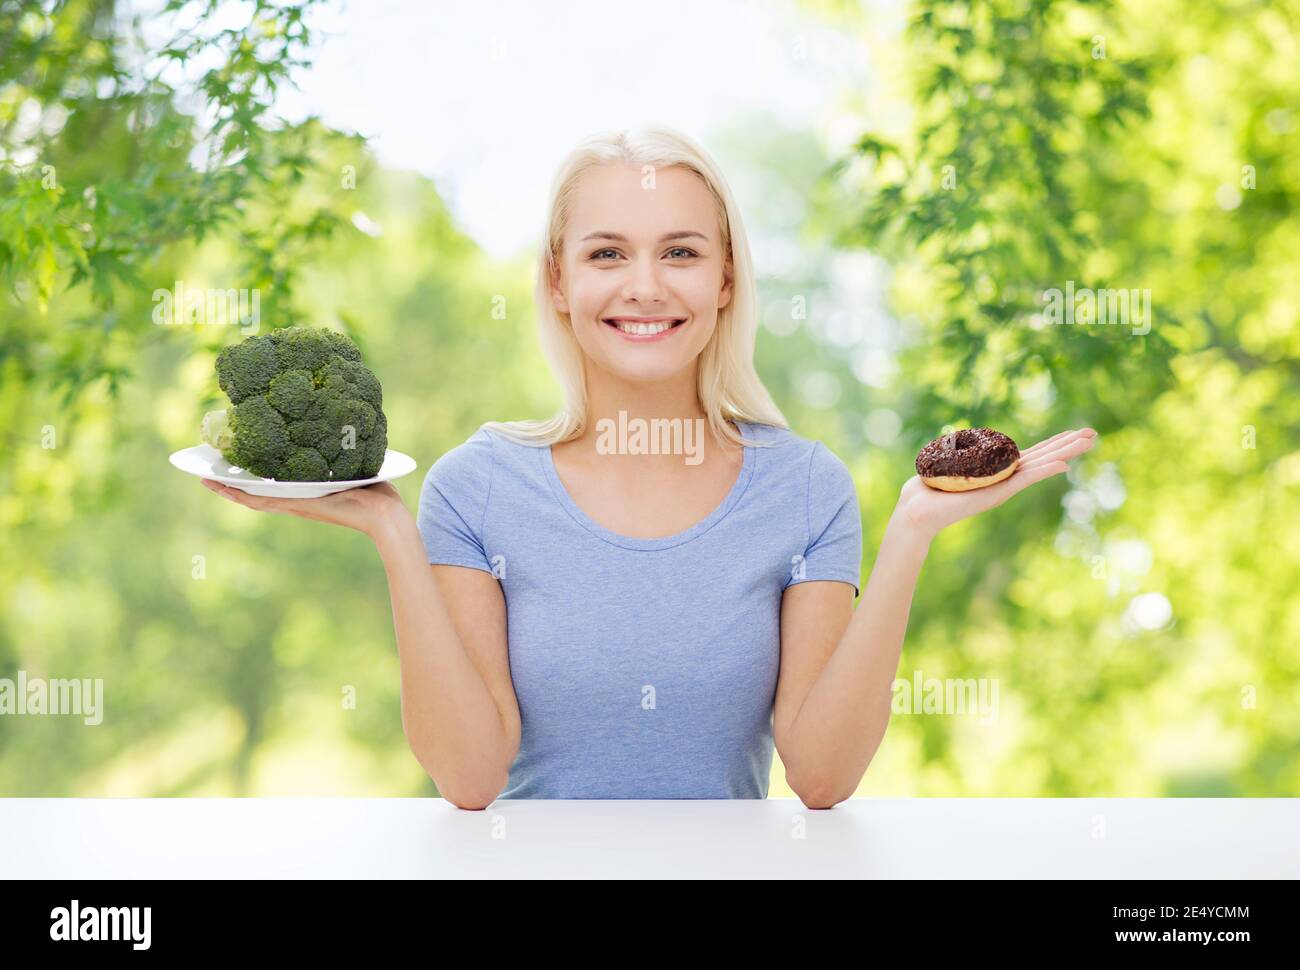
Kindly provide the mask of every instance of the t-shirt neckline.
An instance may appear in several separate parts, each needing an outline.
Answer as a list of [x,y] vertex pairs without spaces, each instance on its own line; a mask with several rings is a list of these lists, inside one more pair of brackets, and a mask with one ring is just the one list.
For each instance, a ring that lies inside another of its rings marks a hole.
[[[635,550],[651,550],[669,548],[692,540],[705,533],[725,517],[738,502],[752,477],[756,450],[754,445],[744,443],[742,467],[726,497],[706,517],[684,531],[669,536],[646,538],[626,536],[606,528],[587,515],[569,494],[556,471],[551,445],[538,449],[547,480],[557,501],[576,522],[592,534],[614,545]],[[752,440],[751,423],[732,418],[742,436]]]

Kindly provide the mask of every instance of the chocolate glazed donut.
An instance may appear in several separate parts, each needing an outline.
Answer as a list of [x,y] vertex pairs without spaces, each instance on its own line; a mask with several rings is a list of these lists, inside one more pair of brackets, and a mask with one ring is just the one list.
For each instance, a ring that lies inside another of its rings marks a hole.
[[915,461],[916,471],[926,485],[944,491],[966,491],[989,486],[1010,476],[1018,466],[1020,450],[1009,436],[988,428],[957,430],[932,441],[921,450]]

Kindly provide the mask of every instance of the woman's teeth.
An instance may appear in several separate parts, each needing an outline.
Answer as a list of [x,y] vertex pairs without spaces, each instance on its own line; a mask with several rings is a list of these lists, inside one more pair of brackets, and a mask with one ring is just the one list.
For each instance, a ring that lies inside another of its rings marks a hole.
[[651,323],[632,323],[619,320],[609,321],[624,333],[635,335],[653,335],[664,332],[672,327],[676,321],[670,321]]

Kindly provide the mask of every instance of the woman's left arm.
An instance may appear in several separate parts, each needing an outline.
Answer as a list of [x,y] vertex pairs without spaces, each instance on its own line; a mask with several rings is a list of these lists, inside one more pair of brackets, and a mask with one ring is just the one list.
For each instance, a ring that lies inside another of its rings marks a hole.
[[808,808],[828,808],[853,795],[885,733],[891,709],[892,691],[916,583],[931,542],[944,527],[999,505],[1027,487],[1067,470],[1069,460],[1091,449],[1096,432],[1088,428],[1060,433],[1022,452],[1016,473],[996,485],[968,492],[950,493],[933,490],[913,476],[902,488],[857,610],[852,609],[852,587],[838,581],[811,581],[790,585],[784,593],[781,615],[781,659],[774,714],[774,739],[791,787]]

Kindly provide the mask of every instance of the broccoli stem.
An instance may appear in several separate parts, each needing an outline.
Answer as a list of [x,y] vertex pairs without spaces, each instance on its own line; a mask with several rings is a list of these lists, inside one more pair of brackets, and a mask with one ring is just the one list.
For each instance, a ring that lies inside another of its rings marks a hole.
[[209,412],[204,416],[201,426],[201,440],[212,447],[223,452],[230,448],[233,443],[233,436],[229,424],[229,413],[227,408]]

